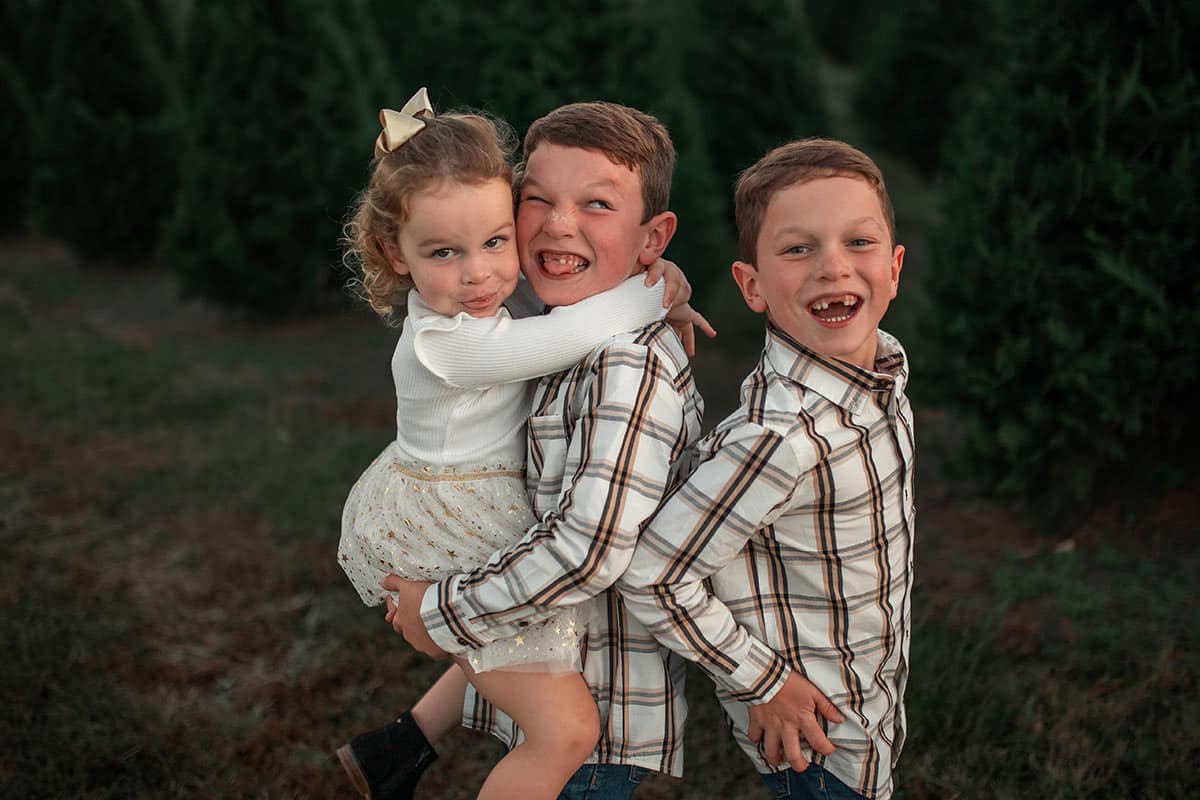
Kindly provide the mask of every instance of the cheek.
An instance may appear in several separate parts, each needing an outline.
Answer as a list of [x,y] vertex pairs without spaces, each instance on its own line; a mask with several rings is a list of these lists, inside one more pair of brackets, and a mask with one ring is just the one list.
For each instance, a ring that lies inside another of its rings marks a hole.
[[541,226],[541,222],[545,215],[539,208],[527,204],[519,207],[515,216],[518,240],[532,236],[535,231]]

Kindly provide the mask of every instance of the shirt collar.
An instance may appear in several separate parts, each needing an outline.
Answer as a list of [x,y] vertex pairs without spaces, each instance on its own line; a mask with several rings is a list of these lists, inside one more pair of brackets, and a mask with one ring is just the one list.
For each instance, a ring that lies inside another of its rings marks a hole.
[[905,352],[897,340],[882,330],[877,331],[877,349],[874,372],[816,352],[802,344],[768,321],[765,350],[766,358],[777,373],[852,412],[858,411],[874,392],[887,393],[904,390],[908,375],[908,365]]

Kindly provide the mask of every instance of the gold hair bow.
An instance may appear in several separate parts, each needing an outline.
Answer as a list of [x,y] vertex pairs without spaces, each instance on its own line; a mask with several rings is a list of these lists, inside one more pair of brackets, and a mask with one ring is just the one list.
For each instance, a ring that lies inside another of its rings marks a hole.
[[381,109],[379,117],[383,129],[375,144],[375,157],[378,158],[393,151],[406,142],[414,135],[424,128],[425,124],[419,117],[423,115],[433,116],[433,110],[425,87],[422,87],[411,97],[399,112],[387,108]]

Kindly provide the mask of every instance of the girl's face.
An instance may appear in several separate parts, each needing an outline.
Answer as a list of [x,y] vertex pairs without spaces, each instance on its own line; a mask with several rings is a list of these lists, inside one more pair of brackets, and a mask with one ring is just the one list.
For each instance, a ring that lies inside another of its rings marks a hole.
[[520,269],[514,238],[515,233],[512,191],[508,181],[499,178],[477,184],[445,183],[433,185],[414,194],[409,201],[409,219],[402,225],[397,243],[384,242],[383,246],[394,271],[411,277],[423,301],[440,314],[451,317],[464,312],[474,317],[492,317],[515,289]]

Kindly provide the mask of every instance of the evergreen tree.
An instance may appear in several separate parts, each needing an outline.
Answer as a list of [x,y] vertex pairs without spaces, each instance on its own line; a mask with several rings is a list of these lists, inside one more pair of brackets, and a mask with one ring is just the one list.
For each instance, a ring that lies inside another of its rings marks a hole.
[[147,60],[139,33],[158,9],[153,3],[81,4],[50,0],[21,4],[4,12],[10,18],[5,35],[15,46],[4,58],[6,91],[17,112],[6,125],[12,131],[15,150],[12,172],[15,192],[26,212],[6,208],[10,214],[28,218],[36,230],[75,245],[89,261],[147,259],[153,252],[174,191],[176,153],[164,85]]
[[1032,0],[1011,0],[1003,26],[1003,69],[981,87],[948,148],[943,229],[936,238],[936,268],[931,277],[929,339],[941,344],[935,386],[966,423],[968,464],[980,477],[1029,498],[1045,501],[1044,510],[1074,508],[1111,479],[1155,483],[1189,473],[1200,425],[1189,411],[1200,386],[1200,270],[1200,231],[1196,228],[1200,199],[1200,73],[1194,53],[1200,11],[1194,3],[1172,0],[1099,7],[1079,0],[1059,0],[1050,7]]
[[855,84],[852,105],[870,143],[880,150],[904,158],[928,178],[939,168],[942,146],[976,77],[988,73],[992,59],[991,40],[994,18],[990,0],[917,0],[899,6],[878,22],[859,61],[861,67]]
[[176,207],[166,235],[165,254],[181,276],[185,293],[270,314],[290,313],[314,305],[323,290],[339,282],[339,241],[342,219],[354,188],[365,182],[378,108],[358,108],[367,92],[358,83],[366,72],[358,61],[339,60],[327,5],[316,0],[291,2],[259,2],[223,8],[197,8],[192,35],[206,46],[191,53],[184,79],[191,100],[186,126],[190,132],[188,149],[182,156],[182,179]]

